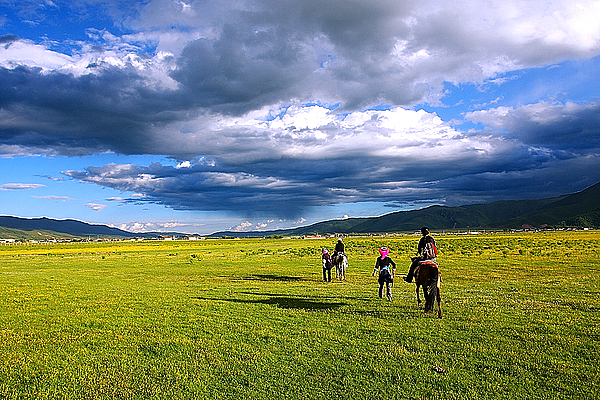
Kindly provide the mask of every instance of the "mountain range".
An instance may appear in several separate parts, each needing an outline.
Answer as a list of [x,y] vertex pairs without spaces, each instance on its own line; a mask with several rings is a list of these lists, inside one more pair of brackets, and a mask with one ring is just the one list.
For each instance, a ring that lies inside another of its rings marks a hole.
[[[395,212],[377,217],[353,218],[326,221],[292,229],[246,232],[226,231],[214,233],[208,237],[250,237],[324,235],[329,233],[344,234],[357,234],[407,232],[417,231],[422,226],[427,226],[432,230],[501,229],[581,227],[594,228],[600,227],[600,182],[580,192],[551,198],[531,200],[511,200],[455,207],[433,206],[417,210]],[[134,233],[102,225],[96,225],[74,220],[57,220],[44,217],[29,219],[10,216],[0,216],[0,239],[8,238],[21,239],[46,238],[71,238],[94,237],[110,238],[155,237],[161,235],[177,235],[177,233]]]
[[69,219],[65,220],[59,220],[47,218],[46,217],[29,219],[10,216],[0,216],[0,238],[29,239],[67,239],[89,237],[115,238],[134,237],[139,235],[133,233],[103,225],[97,225]]
[[592,228],[600,227],[600,182],[580,192],[551,198],[532,200],[511,200],[480,204],[451,207],[437,205],[417,210],[395,212],[378,217],[358,218],[325,221],[299,228],[283,230],[252,232],[240,232],[228,231],[215,233],[211,236],[228,236],[237,237],[281,235],[285,236],[322,235],[330,233],[347,234],[405,232],[417,231],[423,226],[427,226],[432,230],[499,229],[583,227]]

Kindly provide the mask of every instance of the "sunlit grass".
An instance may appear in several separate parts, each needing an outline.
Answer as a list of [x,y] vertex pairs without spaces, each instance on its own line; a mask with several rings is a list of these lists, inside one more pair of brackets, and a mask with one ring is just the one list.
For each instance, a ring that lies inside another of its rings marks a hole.
[[417,237],[344,239],[350,260],[347,282],[321,283],[320,247],[335,244],[325,240],[209,240],[194,242],[0,246],[0,399],[34,398],[39,399],[78,398],[102,399],[203,398],[370,399],[378,398],[419,399],[597,399],[600,392],[599,339],[600,306],[598,284],[600,232],[564,233],[437,237],[443,274],[442,294],[444,319],[440,320],[417,309],[413,286],[396,279],[393,302],[378,299],[376,279],[371,276],[379,245],[389,246],[402,274],[408,269],[408,257],[414,253]]

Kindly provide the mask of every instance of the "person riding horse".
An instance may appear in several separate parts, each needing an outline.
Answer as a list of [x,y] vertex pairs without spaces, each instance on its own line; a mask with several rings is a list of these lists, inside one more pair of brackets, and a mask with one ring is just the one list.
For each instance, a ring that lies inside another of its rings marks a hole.
[[422,227],[421,229],[422,237],[419,241],[418,246],[418,252],[419,256],[412,258],[412,263],[409,270],[407,276],[403,278],[406,282],[411,283],[413,279],[414,273],[420,262],[427,261],[436,262],[437,250],[435,240],[430,234],[428,227]]
[[332,258],[333,264],[338,264],[339,260],[338,259],[338,255],[342,255],[345,254],[344,249],[344,244],[342,240],[342,238],[338,238],[338,240],[336,244]]

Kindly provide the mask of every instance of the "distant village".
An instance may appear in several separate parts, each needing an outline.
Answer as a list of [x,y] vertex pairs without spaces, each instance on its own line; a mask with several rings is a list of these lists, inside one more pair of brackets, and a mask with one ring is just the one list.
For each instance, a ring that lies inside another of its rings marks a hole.
[[183,235],[179,236],[175,235],[158,235],[160,236],[148,237],[92,237],[92,236],[85,238],[58,238],[50,237],[42,239],[28,239],[0,238],[0,244],[14,244],[18,243],[29,244],[39,244],[62,243],[77,243],[100,242],[104,242],[127,241],[131,242],[146,241],[164,241],[185,240],[189,241],[204,240],[205,236],[195,235]]
[[[110,242],[132,242],[155,241],[196,241],[210,239],[242,239],[246,238],[261,239],[329,239],[343,237],[386,237],[420,235],[419,230],[412,233],[387,233],[355,234],[337,234],[290,236],[275,235],[263,236],[252,236],[244,237],[222,236],[182,235],[161,235],[149,237],[94,237],[90,236],[85,238],[78,237],[72,238],[63,238],[47,237],[43,239],[26,239],[0,238],[0,244],[45,244],[68,243],[87,243]],[[500,230],[443,230],[435,232],[436,235],[473,235],[507,233],[527,233],[557,231],[587,231],[591,228],[536,228],[532,226],[525,226],[520,229]]]

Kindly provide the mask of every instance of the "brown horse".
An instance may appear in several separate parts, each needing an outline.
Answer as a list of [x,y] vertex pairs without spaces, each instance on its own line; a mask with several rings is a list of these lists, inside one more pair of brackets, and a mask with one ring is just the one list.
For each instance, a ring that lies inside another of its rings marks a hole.
[[429,261],[420,262],[414,273],[415,277],[417,302],[419,307],[422,307],[419,291],[420,286],[422,286],[425,299],[425,305],[424,310],[427,314],[433,311],[435,302],[437,301],[438,311],[438,317],[442,318],[440,289],[441,283],[441,274],[436,263]]

